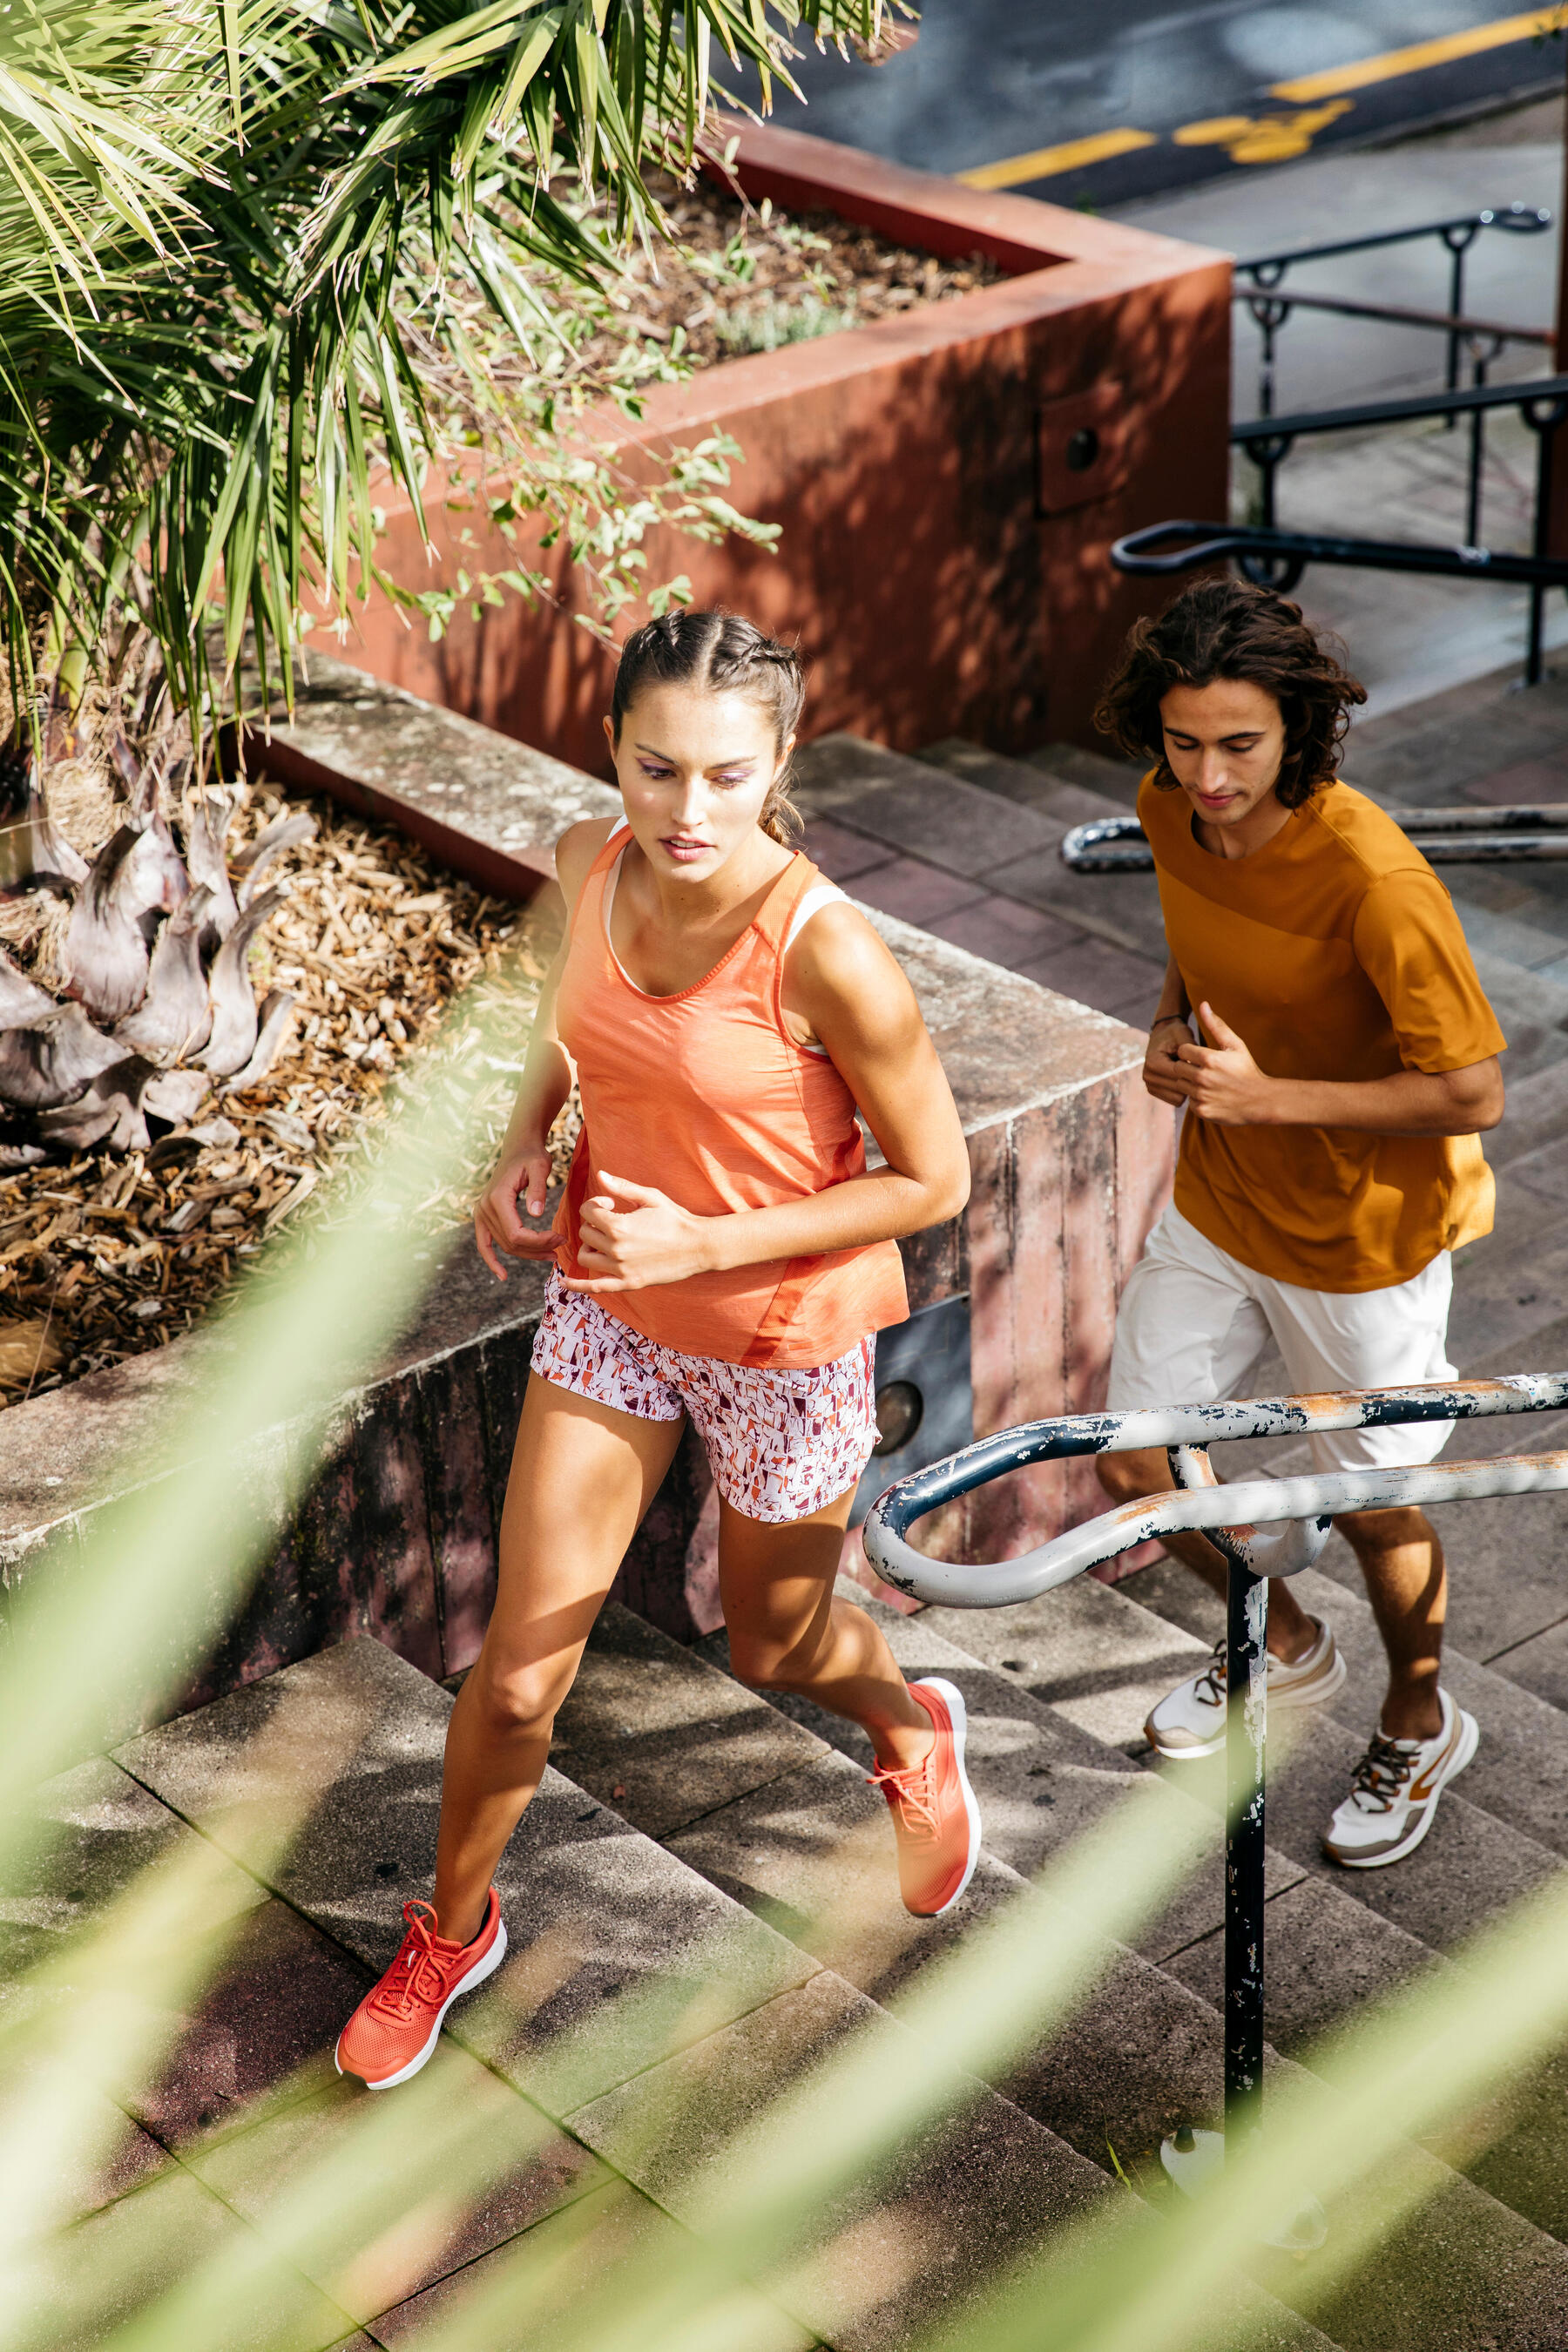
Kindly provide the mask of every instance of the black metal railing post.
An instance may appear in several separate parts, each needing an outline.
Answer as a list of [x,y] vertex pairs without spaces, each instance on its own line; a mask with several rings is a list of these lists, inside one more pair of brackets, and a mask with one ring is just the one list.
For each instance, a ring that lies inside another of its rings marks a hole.
[[1265,417],[1273,415],[1275,402],[1275,370],[1277,336],[1279,327],[1288,321],[1293,306],[1289,300],[1276,299],[1265,293],[1248,293],[1246,298],[1250,314],[1259,330],[1261,341],[1258,395],[1258,415]]
[[[1547,559],[1551,523],[1551,503],[1555,438],[1558,429],[1568,417],[1568,399],[1526,400],[1521,404],[1521,414],[1537,437],[1537,468],[1531,552],[1538,561]],[[1542,639],[1546,585],[1538,581],[1531,584],[1524,684],[1531,687],[1540,683],[1542,676]]]
[[[1450,256],[1449,291],[1449,311],[1456,319],[1462,315],[1466,256],[1483,225],[1480,216],[1468,222],[1447,224],[1438,233]],[[1458,389],[1462,332],[1454,331],[1447,337],[1447,358],[1445,388],[1450,392]],[[1447,421],[1447,429],[1453,429],[1458,420],[1451,415]]]
[[[1478,407],[1471,412],[1469,422],[1470,443],[1467,492],[1465,543],[1472,547],[1479,545],[1486,411]],[[1472,362],[1471,389],[1483,390],[1487,386],[1490,363],[1501,354],[1505,339],[1489,331],[1473,331],[1467,339]]]
[[[1224,2139],[1185,2125],[1161,2151],[1172,2178],[1199,2186],[1220,2153],[1227,2165],[1247,2154],[1261,2123],[1263,2104],[1268,1576],[1298,1574],[1317,1560],[1335,1518],[1344,1512],[1568,1490],[1568,1451],[1218,1485],[1206,1450],[1215,1442],[1556,1411],[1568,1402],[1568,1372],[1405,1388],[1063,1416],[1002,1431],[897,1482],[878,1499],[863,1526],[867,1559],[886,1581],[918,1601],[968,1609],[1020,1606],[1146,1541],[1181,1533],[1202,1533],[1227,1562],[1224,2055]],[[1175,1488],[1125,1503],[1007,1561],[952,1562],[916,1552],[906,1539],[912,1525],[949,1502],[1037,1462],[1164,1448]],[[1310,2200],[1263,2242],[1303,2252],[1322,2242],[1324,2216]]]
[[1242,2156],[1261,2121],[1264,2038],[1264,1986],[1268,1583],[1233,1558],[1229,1560],[1226,1635],[1227,1696],[1226,1750],[1226,1809],[1224,2009],[1225,2148],[1227,2163]]

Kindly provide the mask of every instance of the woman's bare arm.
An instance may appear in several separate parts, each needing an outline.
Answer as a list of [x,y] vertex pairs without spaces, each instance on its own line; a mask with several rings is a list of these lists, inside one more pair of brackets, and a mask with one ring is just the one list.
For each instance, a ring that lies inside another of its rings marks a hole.
[[552,1255],[556,1245],[552,1234],[527,1226],[519,1209],[520,1198],[533,1219],[542,1214],[550,1173],[549,1133],[572,1088],[572,1069],[555,1026],[555,999],[566,956],[572,915],[593,862],[607,837],[609,826],[605,820],[586,820],[569,828],[557,845],[554,861],[568,915],[559,950],[542,985],[519,1093],[493,1174],[474,1209],[476,1239],[482,1256],[500,1279],[507,1278],[498,1251],[517,1257],[539,1258]]

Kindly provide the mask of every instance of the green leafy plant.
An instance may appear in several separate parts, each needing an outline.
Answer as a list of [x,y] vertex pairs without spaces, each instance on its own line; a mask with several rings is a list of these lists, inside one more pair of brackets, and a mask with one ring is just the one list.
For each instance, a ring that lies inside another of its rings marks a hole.
[[773,298],[716,320],[715,331],[723,343],[739,352],[765,352],[852,327],[857,322],[854,302],[835,305],[810,292],[795,301],[782,301]]
[[[517,516],[542,514],[587,576],[587,602],[612,614],[643,584],[640,543],[654,515],[701,530],[741,527],[721,498],[735,451],[716,442],[680,455],[666,484],[631,498],[595,443],[590,418],[600,399],[634,411],[645,382],[680,368],[679,356],[630,335],[609,366],[582,367],[583,324],[605,317],[621,252],[662,232],[647,167],[689,173],[701,151],[723,73],[746,62],[760,74],[763,105],[788,70],[791,35],[876,41],[883,0],[509,0],[484,6],[426,0],[21,0],[0,17],[0,230],[8,264],[0,297],[0,588],[13,680],[22,696],[56,685],[68,704],[131,614],[153,630],[177,703],[196,714],[202,744],[226,705],[245,630],[253,628],[263,684],[290,686],[290,654],[309,611],[341,624],[377,575],[377,500],[404,495],[426,530],[448,467],[468,452],[470,488]],[[542,579],[522,563],[479,587],[540,593]],[[204,625],[216,596],[223,617],[216,670]],[[418,593],[383,582],[419,610]]]

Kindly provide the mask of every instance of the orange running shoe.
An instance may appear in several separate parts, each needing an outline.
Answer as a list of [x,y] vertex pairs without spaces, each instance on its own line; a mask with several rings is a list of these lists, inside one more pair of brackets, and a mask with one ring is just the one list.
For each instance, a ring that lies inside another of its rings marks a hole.
[[428,1903],[413,1899],[403,1906],[407,1931],[394,1962],[353,2013],[336,2042],[335,2062],[339,2074],[357,2075],[374,2091],[406,2081],[422,2068],[433,2053],[446,2012],[454,2000],[491,1975],[505,1955],[508,1942],[494,1886],[490,1887],[482,1927],[468,1945],[460,1945],[439,1937],[437,1914]]
[[918,1916],[939,1916],[959,1900],[968,1885],[980,1853],[980,1812],[964,1769],[966,1714],[961,1693],[944,1678],[931,1678],[910,1685],[910,1695],[931,1717],[936,1738],[928,1757],[913,1768],[878,1769],[869,1783],[883,1789],[892,1817],[899,1855],[900,1889],[906,1908]]

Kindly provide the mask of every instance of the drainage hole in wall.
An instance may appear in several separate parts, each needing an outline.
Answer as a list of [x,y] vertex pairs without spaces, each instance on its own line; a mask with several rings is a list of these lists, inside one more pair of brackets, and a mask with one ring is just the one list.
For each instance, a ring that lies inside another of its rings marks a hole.
[[877,1391],[875,1409],[879,1437],[872,1453],[879,1458],[901,1450],[912,1441],[923,1417],[923,1397],[919,1388],[909,1381],[893,1381]]

